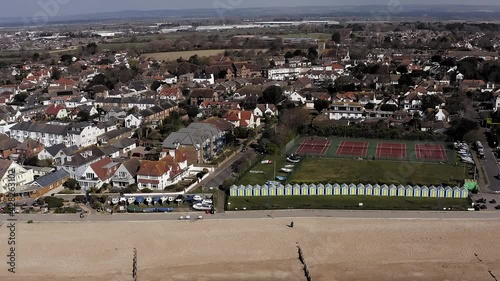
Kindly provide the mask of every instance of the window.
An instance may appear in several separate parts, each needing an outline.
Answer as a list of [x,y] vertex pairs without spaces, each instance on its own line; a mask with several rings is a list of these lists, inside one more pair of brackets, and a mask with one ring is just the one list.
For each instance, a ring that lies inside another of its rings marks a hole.
[[86,177],[87,179],[91,179],[95,177],[94,174],[95,173],[86,173]]

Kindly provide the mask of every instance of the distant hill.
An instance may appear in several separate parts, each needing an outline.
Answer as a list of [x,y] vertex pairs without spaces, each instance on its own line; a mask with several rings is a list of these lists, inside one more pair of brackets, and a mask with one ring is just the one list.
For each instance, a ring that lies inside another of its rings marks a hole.
[[[50,18],[50,23],[106,22],[104,21],[154,19],[173,20],[187,18],[210,18],[219,19],[239,17],[248,18],[262,18],[275,16],[290,17],[319,17],[360,17],[366,20],[392,20],[398,18],[424,18],[430,20],[500,20],[500,6],[445,5],[403,5],[399,8],[377,5],[363,6],[290,7],[262,8],[249,8],[227,9],[222,8],[204,9],[172,10],[153,10],[149,11],[131,10],[69,16],[61,16]],[[17,17],[15,18],[0,18],[0,25],[4,26],[9,25],[25,25],[29,23],[29,20]]]

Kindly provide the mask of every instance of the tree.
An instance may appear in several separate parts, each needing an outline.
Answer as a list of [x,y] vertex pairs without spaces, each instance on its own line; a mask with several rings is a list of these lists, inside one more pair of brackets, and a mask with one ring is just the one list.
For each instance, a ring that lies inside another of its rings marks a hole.
[[332,41],[333,41],[338,44],[340,44],[341,40],[341,36],[340,32],[335,32],[332,36]]
[[199,114],[199,110],[197,106],[193,105],[187,105],[185,108],[186,112],[190,118],[194,118],[195,117]]
[[156,92],[160,86],[164,84],[165,83],[163,83],[159,81],[154,81],[151,86],[151,90]]
[[330,102],[326,100],[321,100],[315,100],[314,103],[314,107],[317,111],[321,113],[323,110],[328,108],[330,104]]
[[380,107],[381,112],[382,111],[389,111],[393,112],[398,110],[398,107],[396,105],[392,104],[385,104]]
[[14,103],[19,104],[21,105],[25,103],[26,99],[28,98],[28,94],[26,93],[21,93],[14,96]]
[[51,70],[52,73],[51,78],[52,79],[57,80],[61,79],[62,74],[60,70],[56,67],[53,67]]
[[69,179],[62,185],[66,188],[72,190],[80,190],[81,188],[77,180],[73,179]]
[[402,74],[398,81],[398,85],[401,87],[406,86],[408,87],[416,85],[412,78],[409,74]]
[[280,123],[285,126],[289,128],[294,132],[297,132],[300,127],[306,126],[310,125],[311,119],[309,112],[306,108],[302,107],[298,107],[293,109],[285,110],[281,113],[280,114]]
[[401,65],[397,67],[396,71],[399,73],[404,74],[408,73],[408,69],[407,68],[405,65]]
[[86,53],[89,54],[93,55],[97,53],[98,49],[98,47],[96,43],[94,42],[90,43],[85,47],[85,49]]
[[439,106],[443,103],[443,101],[439,96],[435,95],[426,95],[422,97],[422,105],[421,110],[424,111],[428,109],[433,109]]
[[278,86],[270,86],[263,92],[263,96],[262,99],[264,103],[273,104],[278,104],[281,100],[282,102],[283,90]]
[[90,116],[89,112],[85,111],[80,111],[79,113],[78,111],[77,117],[81,120],[79,121],[84,122],[89,121],[91,116]]
[[477,130],[479,128],[479,124],[476,122],[472,120],[465,118],[462,118],[454,120],[451,123],[451,127],[447,132],[448,135],[454,140],[459,140],[459,141],[463,140],[465,135],[471,131]]

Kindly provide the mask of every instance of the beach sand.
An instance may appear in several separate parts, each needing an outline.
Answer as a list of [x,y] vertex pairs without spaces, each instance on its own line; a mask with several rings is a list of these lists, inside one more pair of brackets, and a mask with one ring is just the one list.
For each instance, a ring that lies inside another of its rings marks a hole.
[[[269,219],[211,220],[192,222],[169,221],[165,222],[51,223],[17,223],[17,274],[10,274],[4,261],[0,263],[0,280],[45,281],[70,281],[91,280],[95,281],[132,280],[133,248],[138,248],[138,281],[154,280],[179,281],[183,280],[222,281],[246,281],[305,280],[303,268],[298,258],[297,243],[301,246],[313,281],[359,280],[493,280],[488,271],[500,278],[500,220],[382,219],[296,218],[294,228],[286,227],[290,219]],[[1,255],[6,262],[7,242],[7,230],[5,226],[0,227]]]

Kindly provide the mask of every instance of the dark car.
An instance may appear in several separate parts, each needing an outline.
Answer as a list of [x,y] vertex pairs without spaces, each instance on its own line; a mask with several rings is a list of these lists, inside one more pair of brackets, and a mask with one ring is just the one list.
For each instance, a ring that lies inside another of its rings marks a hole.
[[500,210],[500,205],[496,205],[498,206],[495,206],[495,209]]

